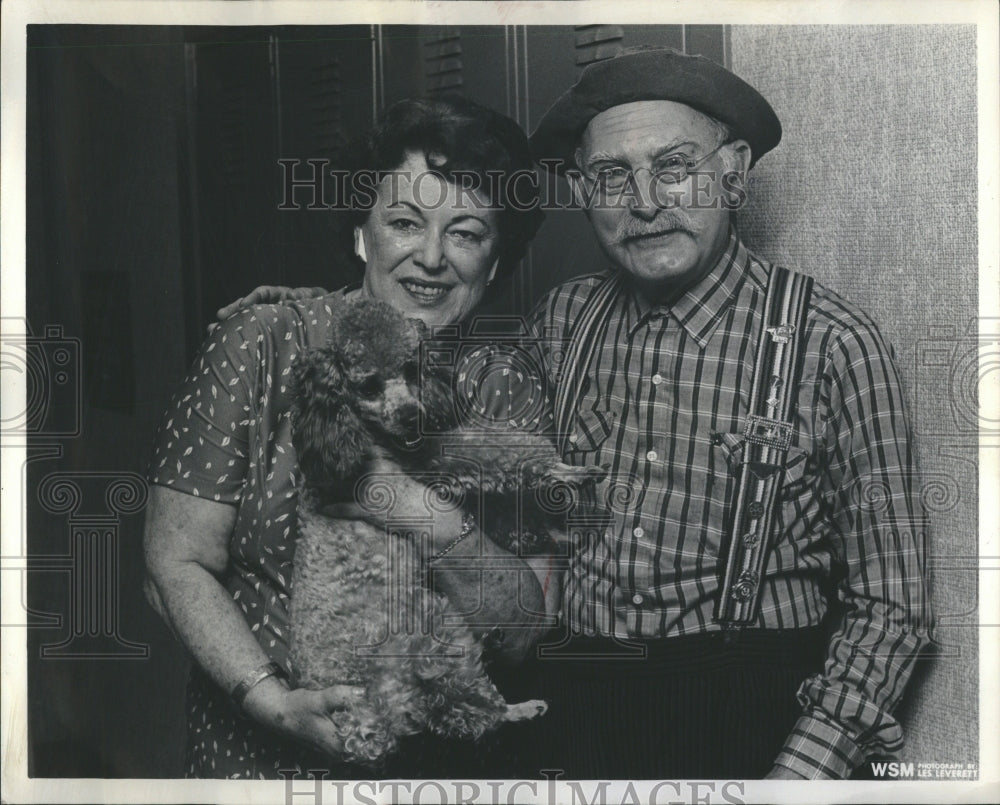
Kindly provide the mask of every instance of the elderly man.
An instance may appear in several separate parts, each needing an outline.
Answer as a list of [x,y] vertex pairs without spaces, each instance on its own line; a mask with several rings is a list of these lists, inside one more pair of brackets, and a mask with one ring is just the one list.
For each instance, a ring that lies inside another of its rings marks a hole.
[[562,626],[540,649],[540,669],[551,711],[541,722],[537,760],[573,778],[751,777],[844,779],[869,756],[890,754],[902,745],[902,733],[892,714],[927,635],[923,516],[900,383],[890,349],[867,314],[800,274],[779,271],[746,249],[733,226],[732,209],[742,201],[745,173],[781,139],[780,123],[765,98],[738,77],[707,59],[649,47],[591,65],[542,119],[531,139],[542,166],[565,173],[611,265],[604,274],[576,278],[549,292],[533,312],[531,327],[554,397],[549,415],[571,462],[612,468],[602,488],[611,511],[610,523],[574,543],[563,580]]

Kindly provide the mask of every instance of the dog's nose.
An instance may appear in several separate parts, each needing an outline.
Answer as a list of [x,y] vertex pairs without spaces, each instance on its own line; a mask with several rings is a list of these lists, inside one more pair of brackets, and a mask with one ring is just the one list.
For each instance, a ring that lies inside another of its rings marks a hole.
[[417,406],[408,406],[401,410],[398,415],[400,424],[405,430],[415,432],[419,424],[419,412]]

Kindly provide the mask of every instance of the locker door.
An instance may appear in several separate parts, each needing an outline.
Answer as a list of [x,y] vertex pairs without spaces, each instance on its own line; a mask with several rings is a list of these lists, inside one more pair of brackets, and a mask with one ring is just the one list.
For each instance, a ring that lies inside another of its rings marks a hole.
[[[324,27],[285,26],[277,30],[276,71],[279,128],[276,145],[279,158],[297,160],[299,165],[280,168],[281,187],[271,195],[276,221],[276,244],[287,284],[336,288],[360,279],[345,214],[334,210],[309,208],[312,190],[294,190],[297,209],[276,209],[287,194],[287,172],[294,168],[296,178],[306,181],[319,175],[321,168],[309,164],[307,160],[328,160],[328,171],[344,167],[344,151],[371,126],[373,105],[372,25]],[[328,176],[314,196],[329,205],[334,203],[338,187]]]
[[220,28],[195,34],[195,62],[189,78],[193,107],[196,185],[194,210],[189,211],[196,221],[199,278],[203,302],[202,319],[220,306],[241,296],[258,284],[284,282],[275,247],[275,220],[270,204],[275,173],[277,123],[272,71],[273,36],[258,28]]

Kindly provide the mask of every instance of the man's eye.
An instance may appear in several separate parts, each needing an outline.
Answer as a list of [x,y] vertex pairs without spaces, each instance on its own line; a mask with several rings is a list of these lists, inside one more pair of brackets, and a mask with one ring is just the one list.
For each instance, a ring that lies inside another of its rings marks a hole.
[[673,170],[687,167],[688,159],[684,154],[673,154],[662,159],[658,166],[659,170]]
[[408,219],[396,219],[390,222],[390,226],[395,229],[402,232],[411,231],[419,227],[415,221]]
[[371,376],[363,381],[357,386],[357,390],[360,396],[367,399],[373,398],[379,395],[383,390],[383,384],[380,378],[376,376]]
[[597,173],[598,178],[606,182],[623,182],[628,179],[629,172],[626,168],[618,166],[609,166],[599,169]]

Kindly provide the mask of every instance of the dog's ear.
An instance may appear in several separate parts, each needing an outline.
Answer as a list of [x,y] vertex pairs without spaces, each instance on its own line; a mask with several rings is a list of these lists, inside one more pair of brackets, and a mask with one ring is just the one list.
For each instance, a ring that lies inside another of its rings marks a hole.
[[451,369],[430,365],[426,360],[420,371],[419,395],[425,423],[435,432],[457,427],[457,414],[455,408]]
[[292,373],[292,441],[297,453],[299,465],[308,487],[321,491],[360,472],[373,445],[369,432],[352,407],[353,396],[347,387],[333,348],[324,347],[305,352],[294,365]]

